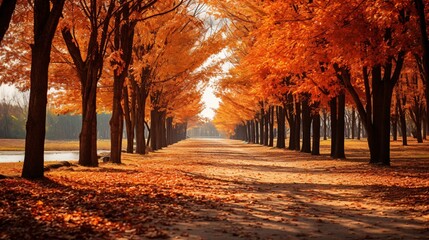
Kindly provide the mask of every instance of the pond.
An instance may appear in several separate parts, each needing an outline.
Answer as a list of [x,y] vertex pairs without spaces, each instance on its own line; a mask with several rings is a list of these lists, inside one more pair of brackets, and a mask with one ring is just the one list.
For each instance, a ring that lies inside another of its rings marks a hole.
[[[63,161],[78,160],[79,158],[79,152],[77,151],[45,151],[44,155],[45,161]],[[24,151],[0,151],[0,163],[11,162],[23,162],[24,160]],[[99,151],[97,152],[101,152],[103,151]]]

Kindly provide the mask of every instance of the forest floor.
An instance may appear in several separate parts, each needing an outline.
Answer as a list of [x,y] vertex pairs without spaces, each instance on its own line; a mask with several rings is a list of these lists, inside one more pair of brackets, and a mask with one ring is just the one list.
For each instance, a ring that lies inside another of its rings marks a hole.
[[429,143],[404,147],[392,143],[392,168],[367,165],[368,154],[364,147],[366,142],[348,141],[346,148],[347,160],[330,159],[328,155],[328,144],[322,144],[322,156],[314,156],[293,151],[272,148],[230,140],[202,139],[189,139],[146,156],[125,154],[121,165],[106,163],[97,168],[87,168],[74,165],[48,171],[44,180],[30,181],[18,178],[21,163],[0,164],[0,174],[12,176],[0,180],[0,239],[152,239],[157,238],[180,239],[426,239],[429,235]]

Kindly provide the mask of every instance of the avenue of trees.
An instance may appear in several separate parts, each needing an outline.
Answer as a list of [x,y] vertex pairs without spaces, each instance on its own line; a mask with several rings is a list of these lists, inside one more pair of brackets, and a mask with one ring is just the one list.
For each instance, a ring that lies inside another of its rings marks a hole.
[[[419,0],[410,1],[396,0],[385,1],[369,0],[310,1],[239,1],[243,4],[233,4],[234,1],[213,1],[220,15],[231,20],[231,24],[228,33],[230,40],[229,45],[232,67],[228,74],[220,83],[218,94],[222,101],[214,120],[216,126],[234,137],[248,142],[274,146],[273,137],[278,136],[276,146],[314,154],[320,154],[321,127],[326,132],[326,119],[330,119],[331,156],[335,158],[345,158],[344,140],[346,123],[350,132],[357,133],[356,129],[362,130],[367,138],[371,164],[390,165],[390,140],[398,138],[398,133],[403,136],[403,144],[406,145],[410,129],[420,143],[426,135],[429,112],[427,103],[429,99],[429,45],[427,33],[427,2]],[[287,136],[289,143],[284,142]],[[279,134],[274,134],[274,128]]]
[[[128,141],[127,153],[147,154],[149,144],[151,149],[156,150],[185,138],[188,124],[198,121],[198,113],[202,110],[201,91],[219,68],[218,60],[211,58],[224,48],[223,29],[212,25],[213,19],[204,13],[207,6],[200,2],[191,0],[173,1],[144,0],[112,1],[91,0],[77,1],[60,0],[52,1],[0,1],[1,24],[0,71],[0,83],[12,84],[21,90],[30,92],[27,114],[25,155],[22,178],[40,178],[44,176],[43,163],[43,154],[47,125],[47,105],[56,114],[72,113],[81,115],[79,165],[98,167],[97,146],[97,113],[111,112],[110,127],[111,151],[110,162],[121,163],[122,133],[126,129]],[[11,13],[7,17],[3,12]]]
[[[26,117],[26,147],[22,176],[26,178],[43,178],[43,152],[46,133],[47,106],[56,114],[81,114],[79,165],[97,167],[97,113],[110,113],[111,162],[121,163],[122,139],[125,130],[127,139],[126,152],[144,154],[150,149],[157,150],[185,138],[189,125],[198,121],[198,114],[203,108],[201,101],[202,91],[211,77],[218,76],[227,60],[233,67],[221,78],[216,90],[221,103],[213,122],[218,129],[234,137],[249,142],[292,149],[316,155],[320,153],[320,138],[331,137],[331,157],[345,159],[344,138],[355,134],[367,138],[371,164],[390,165],[390,141],[401,135],[404,146],[411,131],[420,143],[425,138],[429,120],[429,41],[427,31],[427,3],[421,0],[365,0],[303,1],[281,0],[268,1],[246,0],[165,0],[100,0],[10,1],[2,0],[0,4],[0,83],[12,84],[21,90],[30,92]],[[222,52],[228,52],[226,60],[216,56]]]

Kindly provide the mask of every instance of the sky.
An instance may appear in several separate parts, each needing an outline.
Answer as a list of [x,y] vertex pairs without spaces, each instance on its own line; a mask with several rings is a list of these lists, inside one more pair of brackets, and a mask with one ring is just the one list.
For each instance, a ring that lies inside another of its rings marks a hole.
[[212,120],[215,114],[214,110],[218,108],[220,99],[215,96],[214,93],[214,89],[213,87],[209,85],[204,91],[202,98],[202,102],[203,101],[205,105],[205,109],[201,112],[201,116]]

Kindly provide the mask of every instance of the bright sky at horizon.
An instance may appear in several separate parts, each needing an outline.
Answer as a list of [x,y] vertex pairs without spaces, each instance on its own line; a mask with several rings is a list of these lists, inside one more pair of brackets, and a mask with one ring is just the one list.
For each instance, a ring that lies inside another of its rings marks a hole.
[[215,96],[214,91],[214,89],[210,84],[204,91],[202,98],[202,102],[203,101],[205,105],[205,109],[200,113],[201,116],[207,118],[211,120],[213,120],[215,113],[215,108],[216,110],[219,106],[220,99]]

